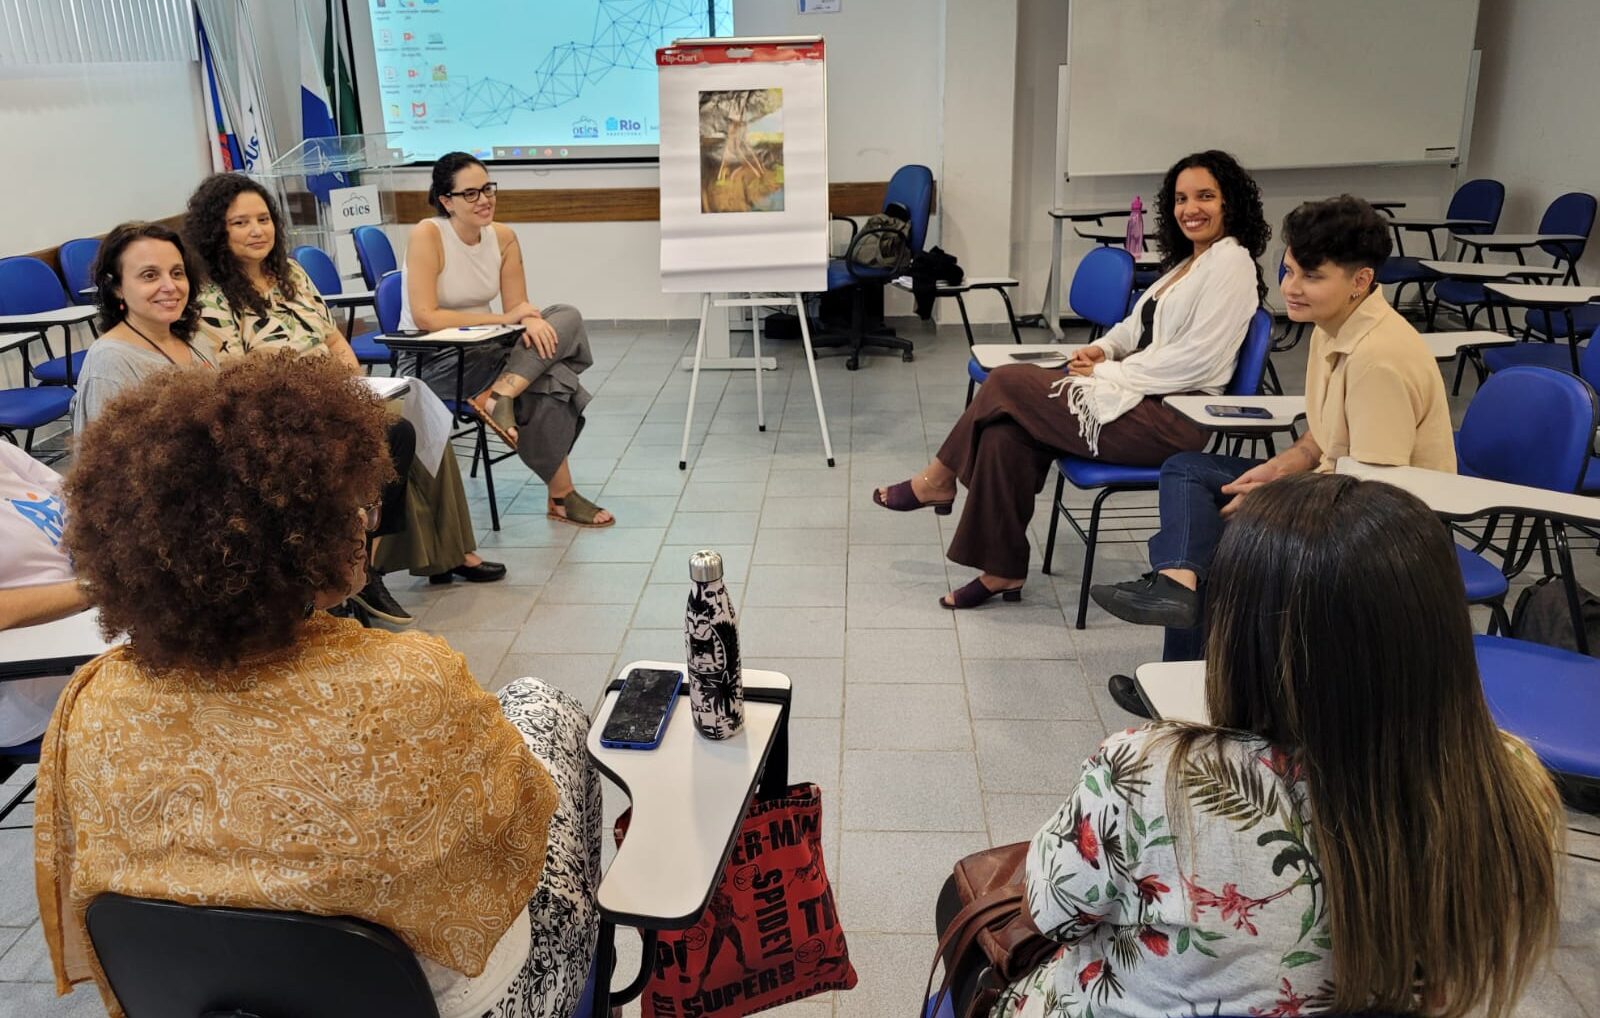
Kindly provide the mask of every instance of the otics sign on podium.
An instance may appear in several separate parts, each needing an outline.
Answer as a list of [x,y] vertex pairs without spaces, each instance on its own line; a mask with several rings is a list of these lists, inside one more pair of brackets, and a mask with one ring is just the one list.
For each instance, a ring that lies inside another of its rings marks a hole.
[[379,188],[375,184],[329,190],[329,204],[335,228],[342,231],[368,225],[377,226],[382,224],[379,201]]

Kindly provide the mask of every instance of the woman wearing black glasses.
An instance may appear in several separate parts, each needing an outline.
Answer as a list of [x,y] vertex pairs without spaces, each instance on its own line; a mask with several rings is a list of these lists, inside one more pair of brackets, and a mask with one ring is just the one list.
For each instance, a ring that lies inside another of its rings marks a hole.
[[[592,397],[579,383],[577,376],[593,363],[583,319],[577,309],[563,303],[537,310],[529,301],[522,254],[514,230],[494,223],[496,187],[483,163],[465,152],[451,152],[434,163],[428,200],[439,215],[422,221],[411,231],[406,256],[401,329],[430,331],[474,325],[520,325],[524,330],[511,341],[478,345],[466,351],[464,387],[473,409],[549,487],[548,517],[582,527],[610,527],[613,516],[575,492],[567,457],[583,425],[582,411]],[[421,373],[440,396],[454,397],[456,359],[437,356]],[[502,312],[491,310],[498,299]]]

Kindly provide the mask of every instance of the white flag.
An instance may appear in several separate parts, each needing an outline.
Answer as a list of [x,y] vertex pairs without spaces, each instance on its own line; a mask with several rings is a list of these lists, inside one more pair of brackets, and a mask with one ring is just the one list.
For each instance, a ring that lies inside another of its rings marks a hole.
[[233,124],[244,164],[240,167],[245,173],[261,172],[267,170],[266,134],[262,121],[262,110],[250,64],[245,55],[254,51],[245,27],[245,18],[240,17],[237,28],[238,78],[238,122]]

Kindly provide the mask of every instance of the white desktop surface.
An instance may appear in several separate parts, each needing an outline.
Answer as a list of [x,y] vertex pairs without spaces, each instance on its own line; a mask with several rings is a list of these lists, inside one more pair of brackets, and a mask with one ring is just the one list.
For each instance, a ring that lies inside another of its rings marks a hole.
[[1487,221],[1444,216],[1396,217],[1386,219],[1386,225],[1393,227],[1401,227],[1415,229],[1436,229],[1449,227],[1482,226],[1488,225]]
[[360,306],[374,303],[375,298],[374,291],[367,290],[365,291],[347,291],[336,294],[323,294],[323,299],[328,306],[338,308],[345,308],[355,306]]
[[[627,791],[633,810],[628,832],[598,890],[597,899],[604,916],[623,924],[676,929],[693,921],[705,906],[759,779],[763,760],[774,740],[783,710],[782,704],[745,701],[745,724],[733,737],[718,742],[701,737],[694,726],[687,693],[679,696],[660,746],[652,750],[611,749],[600,745],[600,735],[619,694],[608,691],[595,713],[586,744],[591,759]],[[790,690],[790,679],[778,672],[744,669],[744,688]],[[619,679],[633,668],[685,669],[682,662],[635,661],[618,670]]]
[[1408,466],[1376,466],[1341,457],[1336,468],[1338,473],[1392,484],[1418,497],[1436,513],[1455,520],[1471,519],[1497,512],[1528,514],[1565,522],[1600,524],[1600,498],[1561,492]]
[[[1021,281],[1011,277],[986,277],[966,276],[961,283],[940,282],[936,284],[936,295],[943,296],[969,292],[976,289],[995,289],[1017,287]],[[897,288],[909,292],[914,292],[914,283],[908,275],[895,277],[890,283]]]
[[1543,242],[1564,243],[1580,243],[1586,240],[1584,236],[1567,234],[1509,233],[1499,234],[1452,234],[1453,238],[1475,247],[1495,247],[1516,248],[1534,246]]
[[0,331],[8,329],[35,329],[61,325],[71,325],[88,321],[98,315],[97,307],[86,305],[70,305],[63,308],[26,314],[0,316]]
[[1524,266],[1507,263],[1450,261],[1424,259],[1419,263],[1423,268],[1450,278],[1476,280],[1499,280],[1517,278],[1558,278],[1565,275],[1563,270],[1547,267]]
[[1114,244],[1123,242],[1126,237],[1126,227],[1118,228],[1099,226],[1080,227],[1073,229],[1078,236],[1103,244],[1108,243]]
[[[69,661],[58,673],[70,672],[71,668],[101,654],[115,645],[104,640],[100,633],[98,611],[88,610],[52,622],[0,631],[0,675],[13,671],[20,666],[26,668],[31,662],[52,661]],[[49,670],[35,674],[51,674]]]
[[1082,207],[1072,208],[1056,207],[1048,210],[1048,215],[1055,219],[1075,222],[1092,221],[1104,218],[1121,217],[1131,217],[1131,209],[1127,207]]
[[1484,288],[1511,303],[1535,306],[1578,306],[1600,299],[1600,286],[1575,286],[1538,284],[1487,283]]
[[[1163,397],[1163,402],[1202,428],[1213,431],[1236,432],[1268,432],[1288,429],[1307,413],[1304,395],[1270,396],[1188,395]],[[1269,419],[1212,416],[1204,410],[1207,405],[1223,405],[1257,407],[1270,411],[1273,416]]]
[[1454,331],[1421,333],[1421,337],[1434,357],[1439,360],[1446,360],[1455,358],[1462,348],[1475,348],[1512,345],[1518,341],[1514,338],[1503,333],[1487,330]]
[[405,376],[393,377],[367,376],[362,375],[359,380],[365,385],[378,397],[386,401],[401,398],[405,395],[409,388],[411,379]]
[[[1083,348],[1084,344],[1040,343],[1030,344],[998,343],[994,344],[974,344],[970,351],[971,355],[985,371],[991,371],[998,367],[1015,363],[1023,363],[1046,368],[1062,368],[1076,351]],[[1039,352],[1060,353],[1058,359],[1016,361],[1011,355],[1023,352]]]
[[522,331],[522,325],[507,326],[471,326],[445,329],[419,336],[405,336],[391,333],[381,334],[375,338],[386,344],[397,344],[434,345],[443,347],[476,345]]
[[1205,666],[1203,661],[1149,663],[1138,666],[1135,673],[1135,681],[1145,701],[1157,719],[1205,724],[1210,720],[1205,701]]

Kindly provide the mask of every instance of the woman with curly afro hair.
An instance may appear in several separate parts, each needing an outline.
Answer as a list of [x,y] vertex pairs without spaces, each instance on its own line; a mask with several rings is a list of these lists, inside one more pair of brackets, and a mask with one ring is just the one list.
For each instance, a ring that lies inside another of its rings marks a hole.
[[[197,294],[200,306],[199,333],[222,361],[259,353],[289,353],[303,357],[331,357],[353,374],[359,370],[354,354],[308,275],[287,253],[285,224],[275,201],[260,184],[241,174],[216,174],[203,181],[189,200],[184,228],[208,278]],[[478,557],[471,515],[455,458],[447,444],[435,461],[418,454],[405,462],[405,527],[378,542],[373,551],[373,571],[355,599],[379,618],[402,624],[413,620],[383,586],[382,573],[404,569],[443,584],[458,576],[470,582],[493,582],[506,576],[505,566]]]
[[415,952],[444,1018],[567,1015],[585,979],[597,922],[592,905],[599,857],[599,785],[583,747],[589,723],[581,704],[533,679],[516,680],[496,698],[476,683],[462,657],[436,636],[371,629],[325,613],[363,582],[366,533],[377,525],[378,493],[392,471],[383,451],[386,410],[371,392],[326,358],[251,357],[210,372],[168,369],[119,393],[86,429],[67,486],[66,550],[107,634],[125,634],[127,642],[81,668],[62,693],[43,740],[36,798],[35,857],[42,921],[60,992],[94,978],[112,1016],[124,1014],[86,936],[86,908],[99,893],[362,918],[392,930]]
[[1220,394],[1232,376],[1248,325],[1265,294],[1258,263],[1270,234],[1256,183],[1227,152],[1209,151],[1186,156],[1167,170],[1156,204],[1164,273],[1135,303],[1129,316],[1091,344],[1076,348],[1066,370],[1014,363],[992,371],[931,462],[916,477],[874,491],[873,502],[896,512],[932,507],[940,514],[951,513],[959,480],[969,491],[948,556],[952,561],[981,570],[980,576],[939,600],[947,609],[973,608],[1000,593],[1009,602],[1019,601],[1029,566],[1028,525],[1051,463],[1067,454],[1133,466],[1158,467],[1170,454],[1203,449],[1210,435],[1161,402],[1167,394]]

